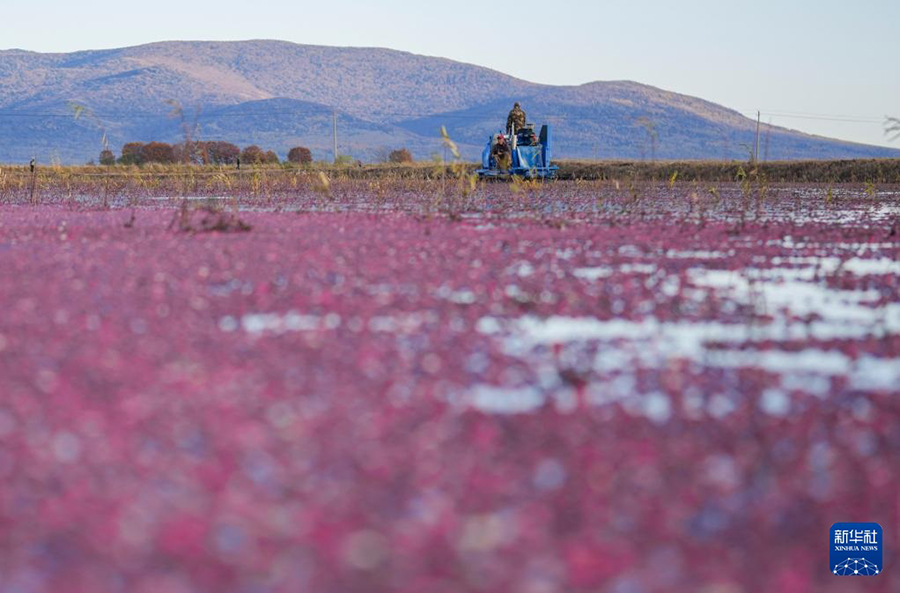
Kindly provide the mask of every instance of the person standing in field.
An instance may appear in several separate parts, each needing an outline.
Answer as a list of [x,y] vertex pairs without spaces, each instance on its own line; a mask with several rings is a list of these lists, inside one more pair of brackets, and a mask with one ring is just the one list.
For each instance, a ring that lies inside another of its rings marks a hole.
[[526,114],[521,108],[519,103],[515,101],[513,108],[509,113],[507,121],[507,134],[513,134],[515,131],[524,127],[526,123]]
[[498,171],[507,171],[511,165],[511,152],[510,147],[505,138],[502,134],[499,134],[497,138],[496,142],[492,148],[491,153],[496,163]]

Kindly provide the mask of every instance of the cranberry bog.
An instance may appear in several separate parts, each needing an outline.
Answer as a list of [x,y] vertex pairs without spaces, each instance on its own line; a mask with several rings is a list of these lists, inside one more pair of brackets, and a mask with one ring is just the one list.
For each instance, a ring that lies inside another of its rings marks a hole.
[[[613,181],[478,185],[467,179],[343,180],[305,173],[274,185],[258,174],[237,185],[225,178],[112,180],[0,184],[0,591],[22,593],[390,592],[803,593],[900,590],[896,550],[900,540],[900,189],[873,185],[768,185],[759,181],[708,184]],[[869,579],[835,578],[828,564],[828,526],[837,521],[874,521],[885,527],[885,573]]]

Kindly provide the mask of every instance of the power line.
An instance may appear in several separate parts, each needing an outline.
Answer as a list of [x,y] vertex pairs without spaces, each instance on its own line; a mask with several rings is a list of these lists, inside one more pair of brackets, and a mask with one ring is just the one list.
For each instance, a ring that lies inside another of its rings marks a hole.
[[[885,117],[819,114],[789,111],[766,111],[764,110],[759,113],[766,116],[780,117],[790,119],[801,119],[827,121],[835,121],[855,123],[884,123]],[[754,110],[752,111],[741,112],[744,116],[749,118],[751,114],[755,115],[758,111]]]
[[867,119],[875,116],[849,115],[845,114],[819,113],[800,111],[788,110],[774,109],[769,111],[764,111],[764,113],[776,113],[794,115],[800,115],[814,117],[833,117],[838,118],[861,119]]
[[785,118],[788,119],[798,119],[822,121],[829,121],[855,123],[883,123],[885,118],[852,118],[815,116],[809,115],[789,114],[785,114],[774,112],[762,112],[766,115]]

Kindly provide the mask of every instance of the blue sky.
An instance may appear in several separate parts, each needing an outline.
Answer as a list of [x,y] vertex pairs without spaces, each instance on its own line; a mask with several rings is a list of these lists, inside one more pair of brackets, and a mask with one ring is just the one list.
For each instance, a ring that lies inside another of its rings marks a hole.
[[282,0],[197,2],[166,0],[124,3],[93,0],[45,0],[39,3],[5,0],[0,11],[0,49],[19,48],[44,52],[118,47],[171,39],[233,40],[266,38],[336,46],[378,46],[443,57],[487,66],[528,80],[554,84],[579,84],[590,81],[627,79],[708,99],[751,115],[762,109],[764,121],[812,133],[874,144],[889,145],[883,133],[883,116],[900,114],[900,0],[847,0],[731,2],[727,0],[536,1],[530,0],[502,3],[461,0],[440,4],[429,2],[334,0],[312,3]]

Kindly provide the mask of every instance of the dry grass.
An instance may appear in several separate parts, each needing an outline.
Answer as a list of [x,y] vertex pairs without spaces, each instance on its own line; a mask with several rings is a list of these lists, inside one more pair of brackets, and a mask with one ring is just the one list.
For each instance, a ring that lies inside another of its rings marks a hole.
[[[333,180],[418,180],[467,179],[479,165],[458,160],[451,163],[380,164],[357,166],[320,166],[316,167],[272,166],[244,167],[240,170],[223,166],[177,165],[38,167],[35,183],[35,193],[51,188],[75,195],[81,192],[121,193],[139,189],[177,195],[238,192],[261,193],[268,187],[294,186],[319,183],[321,173]],[[728,182],[741,181],[742,172],[751,170],[749,163],[734,161],[671,161],[667,162],[613,161],[559,161],[561,180],[608,180]],[[900,159],[868,159],[862,160],[810,161],[781,161],[758,164],[758,175],[773,183],[866,183],[889,184],[900,183]],[[27,166],[0,166],[0,201],[31,189],[32,177]]]
[[[621,179],[634,178],[646,181],[668,181],[677,173],[677,179],[685,181],[724,182],[740,180],[740,170],[749,170],[753,165],[737,161],[661,161],[653,162],[618,161],[559,161],[559,178],[564,179]],[[776,183],[900,183],[900,159],[855,159],[849,160],[783,161],[764,162],[757,165],[760,176]]]

